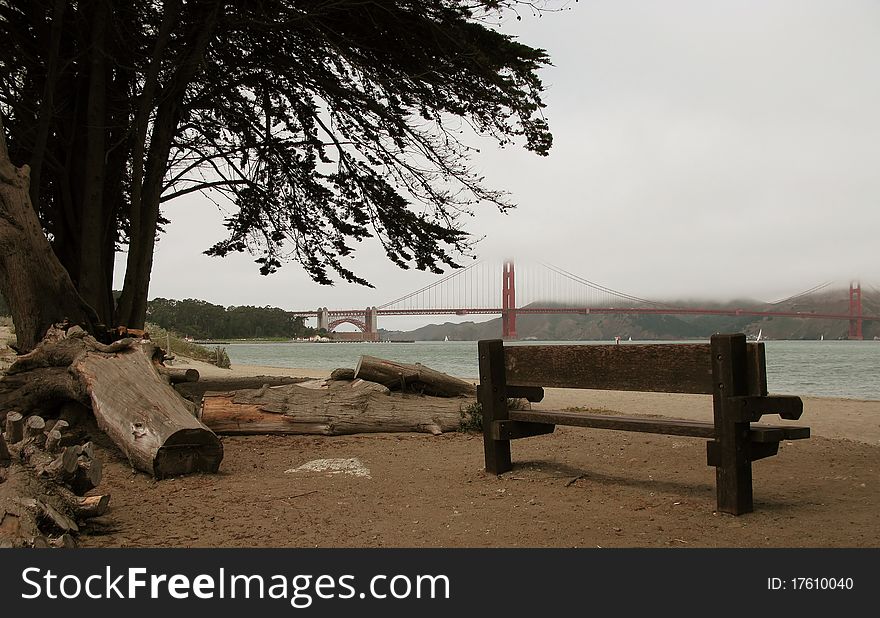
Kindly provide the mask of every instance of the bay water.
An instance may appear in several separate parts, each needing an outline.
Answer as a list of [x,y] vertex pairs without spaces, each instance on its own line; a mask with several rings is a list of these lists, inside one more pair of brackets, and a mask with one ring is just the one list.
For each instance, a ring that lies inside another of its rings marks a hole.
[[[777,394],[875,400],[880,400],[880,341],[772,341],[765,341],[769,392]],[[274,343],[230,343],[225,346],[232,364],[331,370],[340,367],[355,367],[360,355],[370,355],[406,363],[421,363],[439,371],[463,378],[474,379],[478,378],[477,341],[420,341],[411,343],[359,342],[329,343],[296,342]],[[587,345],[606,344],[610,342],[545,342],[531,341],[527,344],[576,344]],[[650,342],[621,342],[622,345]]]

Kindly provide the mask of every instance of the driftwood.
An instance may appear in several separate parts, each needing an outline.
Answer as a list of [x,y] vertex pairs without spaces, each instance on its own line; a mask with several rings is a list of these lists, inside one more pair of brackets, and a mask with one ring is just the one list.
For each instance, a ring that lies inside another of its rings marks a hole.
[[[75,325],[66,331],[62,328],[50,329],[46,337],[32,352],[17,359],[0,382],[0,417],[15,418],[11,411],[13,407],[27,415],[41,409],[50,410],[64,418],[66,413],[76,413],[77,407],[68,405],[71,401],[90,407],[99,426],[126,455],[133,466],[158,478],[200,471],[216,472],[222,458],[222,446],[217,436],[197,420],[185,401],[169,384],[174,378],[157,366],[163,353],[151,343],[133,339],[123,339],[108,345],[101,344]],[[185,372],[176,375],[191,379]],[[24,433],[38,430],[25,427]]]
[[437,371],[418,363],[411,365],[365,355],[360,357],[359,361],[354,373],[354,377],[384,385],[390,389],[442,397],[476,397],[476,386],[472,383],[448,375]]
[[422,397],[389,392],[385,386],[360,380],[354,382],[328,381],[325,387],[316,389],[293,385],[244,390],[223,393],[215,392],[204,393],[201,421],[218,434],[309,434],[332,435],[384,432],[420,432],[436,434],[459,429],[461,419],[462,402],[442,398]]
[[350,368],[337,368],[330,374],[329,378],[330,380],[353,381],[355,378],[355,370]]
[[[39,436],[34,429],[44,420],[33,415],[39,422],[28,422],[31,433],[15,443],[9,443],[0,433],[0,443],[7,445],[8,459],[0,462],[3,472],[0,476],[0,547],[76,547],[75,537],[84,521],[105,514],[110,499],[109,495],[82,496],[85,492],[97,486],[101,479],[101,464],[90,445],[68,447],[58,451],[57,444],[60,440],[55,440],[55,452],[48,448],[52,443],[47,435]],[[60,434],[65,428],[62,423],[54,423],[48,434]]]
[[159,365],[157,369],[161,375],[162,375],[172,384],[196,382],[201,378],[198,370],[191,368],[171,368]]

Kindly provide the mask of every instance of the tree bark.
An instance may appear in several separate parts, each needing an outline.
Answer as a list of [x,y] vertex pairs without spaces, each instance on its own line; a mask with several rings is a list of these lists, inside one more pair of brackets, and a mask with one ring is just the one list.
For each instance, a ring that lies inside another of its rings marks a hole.
[[358,378],[382,384],[390,389],[415,392],[442,397],[476,397],[476,388],[474,384],[437,371],[420,364],[411,365],[365,355],[360,358],[354,374]]
[[228,393],[205,392],[200,419],[218,434],[305,434],[336,435],[384,432],[419,432],[436,434],[460,429],[462,402],[443,398],[421,397],[390,392],[379,384],[357,380],[351,383],[332,381],[323,389],[305,388],[295,384],[269,388],[241,390]]
[[[101,344],[80,329],[73,327],[66,333],[55,331],[30,354],[20,357],[8,370],[8,376],[0,384],[0,407],[0,416],[4,405],[24,410],[43,409],[57,414],[61,405],[70,400],[91,406],[98,425],[127,456],[133,466],[158,478],[194,472],[216,472],[222,458],[222,446],[216,436],[193,416],[186,401],[178,395],[154,366],[153,357],[156,347],[132,340],[121,340],[109,345]],[[99,472],[82,469],[82,486]]]
[[106,211],[104,203],[105,187],[107,124],[107,63],[106,34],[109,9],[105,0],[95,0],[90,39],[88,82],[88,102],[85,116],[86,124],[83,131],[86,138],[84,157],[83,196],[81,208],[78,271],[73,274],[80,294],[86,302],[98,312],[101,319],[108,323],[104,302],[107,284],[104,280],[104,266],[102,258],[106,220]]
[[16,330],[19,351],[26,352],[34,348],[53,324],[65,318],[93,333],[97,332],[99,320],[93,309],[80,297],[67,272],[58,260],[47,240],[30,200],[29,189],[29,166],[16,168],[8,158],[4,129],[0,118],[0,289],[11,311]]
[[43,93],[40,102],[36,135],[31,160],[32,170],[30,192],[32,203],[38,204],[39,200],[41,177],[52,119],[54,115],[54,96],[57,85],[59,53],[63,28],[63,19],[68,0],[55,0],[48,44],[49,51]]

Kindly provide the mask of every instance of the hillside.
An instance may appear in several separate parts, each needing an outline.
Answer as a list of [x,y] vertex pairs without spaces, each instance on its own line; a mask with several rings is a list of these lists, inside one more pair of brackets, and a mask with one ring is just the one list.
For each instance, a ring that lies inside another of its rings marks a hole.
[[[837,339],[847,338],[848,321],[837,320],[765,317],[647,315],[641,316],[619,315],[521,315],[517,317],[517,331],[520,339],[533,338],[539,340],[611,340],[618,336],[623,339],[644,340],[668,340],[706,338],[716,332],[744,332],[752,336],[761,331],[763,337],[771,339]],[[831,313],[847,313],[849,309],[847,290],[836,290],[774,305],[741,299],[730,303],[705,302],[669,303],[681,307],[709,307],[723,309],[751,309],[765,311]],[[411,331],[382,331],[382,339],[442,340],[447,337],[451,340],[473,340],[502,337],[501,317],[485,321],[475,322],[431,324]],[[868,321],[863,324],[864,339],[880,338],[880,324]],[[880,315],[880,302],[863,297],[863,313],[867,315]]]

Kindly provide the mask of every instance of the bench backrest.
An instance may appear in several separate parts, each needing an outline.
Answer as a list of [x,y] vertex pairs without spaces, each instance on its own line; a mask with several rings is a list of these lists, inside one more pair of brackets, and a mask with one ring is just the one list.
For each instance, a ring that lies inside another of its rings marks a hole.
[[[512,386],[548,387],[703,394],[713,394],[712,361],[710,344],[530,345],[504,346],[505,383]],[[764,343],[749,343],[746,347],[746,382],[744,394],[762,396],[767,394]]]

